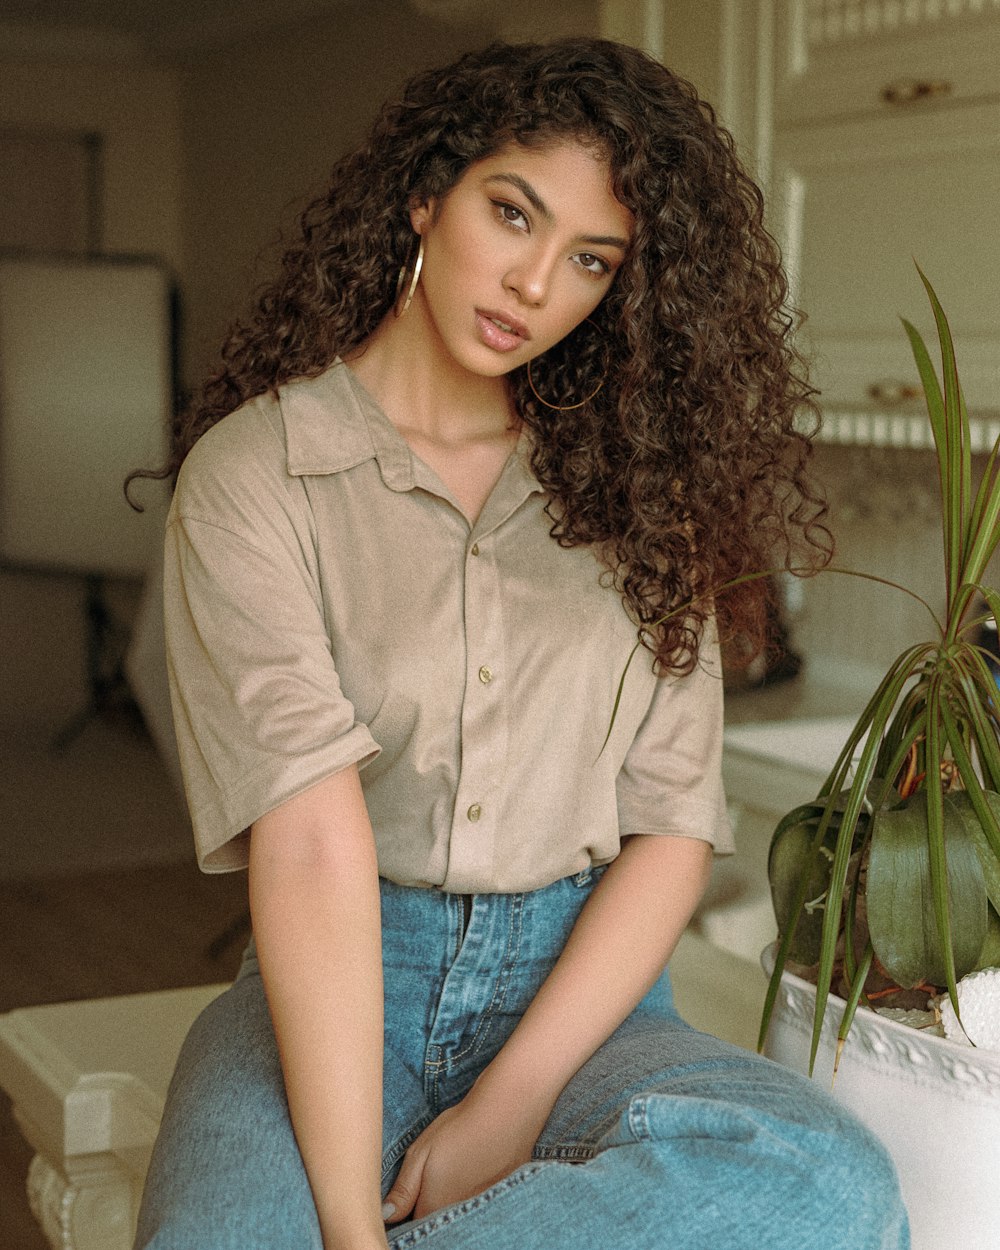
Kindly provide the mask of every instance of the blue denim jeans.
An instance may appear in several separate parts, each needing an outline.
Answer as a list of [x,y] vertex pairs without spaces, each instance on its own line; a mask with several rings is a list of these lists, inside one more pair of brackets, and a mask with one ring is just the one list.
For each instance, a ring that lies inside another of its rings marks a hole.
[[[892,1163],[871,1134],[811,1082],[771,1062],[689,1028],[675,1012],[666,973],[632,1014],[568,1083],[536,1145],[532,1160],[478,1196],[388,1230],[393,1250],[615,1250],[900,1250],[910,1245],[906,1217]],[[554,963],[601,869],[522,894],[461,897],[382,882],[386,1017],[383,1194],[387,1192],[410,1142],[443,1110],[462,1098],[511,1032]],[[196,1021],[179,1059],[147,1181],[136,1245],[161,1250],[320,1250],[321,1240],[311,1194],[290,1124],[276,1048],[252,945],[236,983]]]

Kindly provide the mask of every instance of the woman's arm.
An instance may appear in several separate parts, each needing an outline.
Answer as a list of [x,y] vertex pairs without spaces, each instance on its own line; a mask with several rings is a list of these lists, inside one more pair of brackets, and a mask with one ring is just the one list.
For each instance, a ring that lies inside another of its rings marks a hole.
[[250,900],[259,961],[279,1049],[293,1127],[316,1202],[325,1250],[367,1250],[387,1246],[379,1208],[382,1129],[383,997],[378,874],[374,842],[356,766],[329,777],[260,818],[252,827],[249,872]]
[[711,870],[712,848],[705,841],[673,836],[635,836],[625,839],[620,855],[609,867],[585,905],[556,964],[509,1039],[462,1102],[439,1117],[411,1147],[388,1200],[395,1205],[394,1220],[412,1212],[418,1217],[480,1191],[529,1160],[533,1146],[566,1083],[635,1007],[661,973],[705,889]]

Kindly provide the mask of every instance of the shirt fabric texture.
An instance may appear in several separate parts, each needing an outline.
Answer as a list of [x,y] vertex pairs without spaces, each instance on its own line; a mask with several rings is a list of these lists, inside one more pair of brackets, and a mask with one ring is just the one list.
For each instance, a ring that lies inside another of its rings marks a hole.
[[734,850],[721,781],[722,685],[717,643],[705,641],[698,666],[688,677],[657,677],[644,648],[629,663],[616,713],[615,700],[637,632],[602,563],[589,547],[562,548],[551,536],[546,496],[528,466],[529,436],[525,431],[473,526],[437,475],[420,460],[346,365],[337,362],[321,375],[253,399],[205,433],[188,456],[178,479],[167,528],[165,576],[167,650],[175,724],[200,865],[212,873],[246,866],[250,825],[260,816],[339,769],[358,763],[382,876],[400,885],[435,886],[454,893],[511,893],[536,889],[614,858],[625,835],[658,834],[704,838],[721,854]]

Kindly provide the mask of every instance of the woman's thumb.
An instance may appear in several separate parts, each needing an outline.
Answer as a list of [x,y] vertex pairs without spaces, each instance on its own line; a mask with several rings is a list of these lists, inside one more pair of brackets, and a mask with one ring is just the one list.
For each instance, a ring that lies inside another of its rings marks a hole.
[[408,1153],[404,1158],[400,1171],[382,1205],[382,1218],[386,1223],[396,1222],[403,1219],[410,1214],[415,1206],[420,1187],[423,1167],[423,1156],[412,1155]]

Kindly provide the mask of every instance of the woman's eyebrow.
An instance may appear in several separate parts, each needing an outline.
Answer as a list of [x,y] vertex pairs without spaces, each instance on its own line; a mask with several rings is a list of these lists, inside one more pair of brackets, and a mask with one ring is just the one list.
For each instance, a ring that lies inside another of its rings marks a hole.
[[[554,214],[531,184],[517,173],[498,173],[485,179],[486,183],[500,182],[509,184],[519,190],[539,214],[548,222],[554,221]],[[629,247],[629,241],[619,236],[581,236],[581,241],[597,245],[618,247],[624,251]]]

